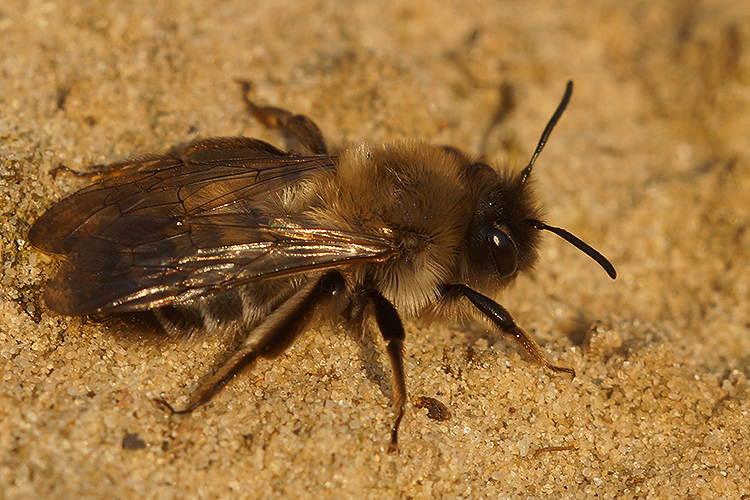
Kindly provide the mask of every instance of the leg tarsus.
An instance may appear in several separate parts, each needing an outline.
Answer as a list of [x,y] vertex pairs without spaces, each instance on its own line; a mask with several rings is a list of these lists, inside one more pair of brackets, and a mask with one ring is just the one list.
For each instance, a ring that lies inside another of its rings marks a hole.
[[514,338],[519,345],[538,363],[553,371],[568,373],[575,377],[575,371],[571,368],[557,366],[548,361],[539,345],[522,329],[517,325],[508,311],[488,297],[464,285],[459,284],[443,285],[442,290],[444,294],[453,291],[460,293],[468,299],[482,314],[499,328],[501,332]]
[[102,176],[108,173],[112,169],[108,169],[106,165],[94,165],[88,168],[91,170],[84,171],[80,171],[72,169],[62,163],[60,163],[49,171],[53,179],[56,179],[58,174],[72,175],[76,177],[90,179]]
[[277,107],[267,106],[259,106],[252,101],[249,96],[252,86],[251,82],[243,80],[235,80],[241,85],[243,93],[243,99],[246,105],[248,112],[268,128],[278,128],[283,132],[287,141],[292,143],[290,149],[303,154],[317,154],[328,155],[328,150],[321,132],[317,125],[309,118],[303,115],[295,114]]
[[405,413],[406,395],[405,376],[403,361],[403,342],[399,339],[393,339],[387,343],[387,350],[391,363],[394,376],[394,406],[396,410],[396,417],[391,432],[391,441],[388,449],[388,453],[393,453],[398,451],[398,431],[403,417]]

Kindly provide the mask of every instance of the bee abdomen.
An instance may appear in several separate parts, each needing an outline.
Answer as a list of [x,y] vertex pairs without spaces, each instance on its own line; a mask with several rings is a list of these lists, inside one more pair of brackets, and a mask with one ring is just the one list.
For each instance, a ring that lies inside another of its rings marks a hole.
[[233,334],[243,328],[244,307],[242,298],[239,290],[228,289],[201,297],[188,302],[156,308],[150,311],[155,321],[150,322],[169,336],[178,338],[195,336],[201,334],[206,334],[210,336]]
[[288,280],[275,280],[262,285],[254,284],[225,289],[183,303],[152,309],[151,313],[156,326],[169,336],[178,338],[202,335],[217,336],[242,337],[256,326],[280,304],[295,289]]

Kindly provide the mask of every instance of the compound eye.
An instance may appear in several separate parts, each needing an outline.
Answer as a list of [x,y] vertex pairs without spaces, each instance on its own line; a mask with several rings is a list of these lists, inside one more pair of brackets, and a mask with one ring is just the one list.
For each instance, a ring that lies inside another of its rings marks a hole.
[[514,244],[504,232],[496,228],[489,231],[488,236],[488,243],[491,249],[497,271],[502,279],[512,276],[516,272],[518,261],[518,257],[516,248]]

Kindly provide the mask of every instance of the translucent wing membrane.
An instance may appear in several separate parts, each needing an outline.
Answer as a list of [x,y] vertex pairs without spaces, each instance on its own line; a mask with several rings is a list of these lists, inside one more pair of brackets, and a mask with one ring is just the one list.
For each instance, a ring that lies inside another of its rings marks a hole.
[[145,156],[109,166],[104,179],[81,190],[58,203],[39,218],[30,230],[29,237],[32,244],[44,252],[64,255],[70,253],[80,242],[102,230],[123,215],[191,216],[246,202],[255,194],[274,191],[290,185],[308,173],[335,168],[337,158],[323,155],[303,157],[286,154],[263,141],[243,138],[201,140],[191,143],[181,149],[162,154]]
[[248,139],[213,139],[193,143],[177,152],[144,157],[113,166],[104,179],[72,195],[53,207],[36,222],[30,232],[30,241],[43,251],[69,256],[45,290],[45,301],[53,311],[74,315],[138,311],[176,304],[217,290],[260,279],[359,262],[385,260],[396,251],[394,243],[382,237],[323,228],[306,218],[267,213],[253,204],[253,197],[284,188],[312,173],[335,169],[337,158],[323,155],[304,157],[286,154],[260,141]]
[[185,223],[173,218],[146,216],[126,216],[118,218],[106,231],[88,238],[71,253],[45,291],[45,301],[52,310],[71,315],[136,311],[176,304],[213,291],[261,279],[364,261],[379,261],[387,259],[396,250],[389,241],[382,238],[321,228],[287,218],[271,220],[246,214],[222,214],[214,216],[189,217]]

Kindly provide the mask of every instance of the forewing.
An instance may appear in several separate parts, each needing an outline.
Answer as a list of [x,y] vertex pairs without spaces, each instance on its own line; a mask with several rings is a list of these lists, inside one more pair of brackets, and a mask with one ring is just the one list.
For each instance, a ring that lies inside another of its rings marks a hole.
[[144,156],[108,166],[103,179],[67,197],[51,208],[36,221],[29,232],[29,240],[36,247],[48,253],[65,255],[71,253],[81,242],[98,233],[106,232],[108,226],[125,216],[168,217],[183,217],[208,213],[237,205],[252,204],[253,197],[259,194],[278,190],[295,182],[312,172],[335,169],[337,158],[323,155],[305,157],[287,154],[260,140],[245,138],[214,138],[197,141],[166,153]]
[[163,216],[129,215],[118,218],[101,233],[89,238],[75,249],[48,285],[45,294],[45,301],[51,310],[70,315],[113,313],[143,310],[180,303],[216,290],[279,276],[340,266],[357,262],[383,262],[396,252],[396,244],[385,237],[321,228],[311,222],[284,217],[271,218],[245,213],[223,213],[192,216],[181,220]]
[[299,156],[285,153],[262,141],[244,138],[220,138],[197,141],[166,153],[141,157],[105,167],[101,180],[61,201],[46,212],[31,228],[29,238],[33,245],[46,252],[67,255],[67,259],[47,286],[44,299],[51,310],[72,315],[137,311],[181,303],[216,290],[262,279],[361,262],[379,262],[388,259],[397,249],[389,238],[320,227],[308,219],[270,213],[256,200],[294,183],[313,173],[335,169],[337,158],[325,155]]

